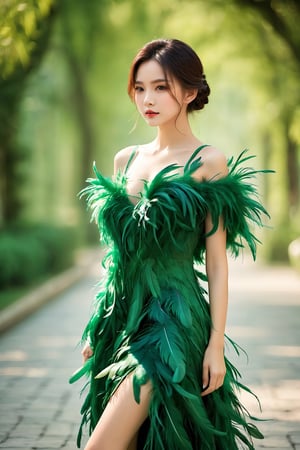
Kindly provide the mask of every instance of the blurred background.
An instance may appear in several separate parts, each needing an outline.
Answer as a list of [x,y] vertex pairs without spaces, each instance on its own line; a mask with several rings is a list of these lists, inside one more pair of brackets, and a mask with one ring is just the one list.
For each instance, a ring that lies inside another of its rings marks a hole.
[[252,162],[256,168],[274,169],[276,174],[258,177],[259,189],[272,220],[266,224],[271,227],[258,236],[264,243],[258,254],[270,263],[299,264],[300,204],[300,6],[298,0],[162,0],[158,2],[141,0],[1,0],[0,7],[0,284],[2,305],[10,302],[24,288],[72,264],[76,248],[92,245],[98,240],[95,226],[90,224],[84,200],[79,200],[77,194],[85,185],[86,178],[92,175],[92,162],[96,161],[98,169],[111,176],[114,153],[127,145],[146,142],[154,136],[155,130],[147,128],[138,115],[126,92],[129,66],[138,49],[147,41],[161,37],[174,37],[188,42],[200,56],[212,91],[209,104],[192,118],[193,129],[200,139],[222,149],[227,156],[236,155],[246,147],[258,157]]

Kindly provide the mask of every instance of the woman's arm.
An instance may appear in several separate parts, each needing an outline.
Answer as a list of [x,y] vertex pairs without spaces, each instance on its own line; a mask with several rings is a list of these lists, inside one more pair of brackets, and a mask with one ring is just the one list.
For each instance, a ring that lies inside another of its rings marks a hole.
[[[228,270],[226,250],[226,232],[223,228],[223,221],[220,219],[219,227],[215,233],[206,239],[206,268],[208,279],[210,310],[212,323],[211,328],[210,339],[204,356],[203,367],[203,391],[202,395],[207,395],[220,387],[223,383],[226,372],[224,358],[224,337],[226,322],[228,299]],[[211,218],[209,215],[206,220],[206,231],[211,230],[212,226]]]
[[[220,218],[219,226],[216,232],[206,239],[206,270],[208,278],[209,294],[210,307],[212,322],[212,326],[210,339],[210,343],[223,346],[224,342],[224,336],[226,323],[226,319],[228,299],[228,269],[226,249],[226,230],[224,230],[222,218]],[[210,214],[206,221],[206,232],[212,229],[212,226]]]
[[[226,322],[228,301],[228,269],[226,249],[226,231],[224,228],[222,219],[220,216],[218,228],[215,233],[206,238],[206,270],[208,278],[209,298],[211,318],[212,323],[209,342],[204,356],[203,367],[203,396],[209,394],[220,387],[223,383],[226,371],[224,357],[224,338]],[[207,153],[203,155],[202,175],[205,180],[214,179],[226,176],[228,172],[226,159],[224,154],[213,148],[208,148]],[[206,233],[212,230],[213,226],[212,220],[210,214],[208,214],[205,225]]]

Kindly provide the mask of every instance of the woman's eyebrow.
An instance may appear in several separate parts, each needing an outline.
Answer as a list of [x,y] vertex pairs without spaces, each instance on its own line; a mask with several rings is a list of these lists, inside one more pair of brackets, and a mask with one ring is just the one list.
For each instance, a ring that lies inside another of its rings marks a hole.
[[[150,82],[152,84],[156,84],[162,82],[169,83],[169,80],[168,80],[164,78],[162,79],[156,79]],[[145,84],[142,81],[137,80],[136,79],[135,84]]]

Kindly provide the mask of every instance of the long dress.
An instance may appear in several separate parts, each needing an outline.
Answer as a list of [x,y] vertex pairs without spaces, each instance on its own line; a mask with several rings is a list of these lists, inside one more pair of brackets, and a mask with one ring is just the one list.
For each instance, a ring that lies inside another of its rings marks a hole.
[[[205,256],[205,218],[210,212],[214,226],[209,234],[215,233],[221,215],[227,232],[227,246],[236,256],[246,241],[255,257],[257,238],[253,235],[252,224],[262,226],[262,217],[268,214],[259,201],[253,179],[258,172],[246,165],[251,158],[245,151],[235,160],[231,158],[228,162],[229,172],[226,177],[199,182],[193,178],[193,173],[201,166],[201,146],[196,150],[184,167],[173,164],[160,171],[151,182],[146,181],[135,205],[126,192],[129,159],[126,169],[113,180],[103,176],[95,169],[96,179],[88,179],[89,185],[82,193],[88,195],[88,204],[93,210],[92,217],[98,224],[101,240],[108,249],[103,265],[105,270],[95,302],[94,311],[83,334],[83,339],[90,339],[94,354],[71,378],[71,383],[86,375],[89,379],[85,387],[88,392],[81,410],[82,418],[77,444],[80,448],[83,427],[87,425],[91,434],[107,403],[122,381],[131,373],[135,400],[139,402],[141,386],[150,380],[153,387],[148,418],[140,430],[138,449],[149,450],[234,450],[240,448],[254,449],[253,438],[264,438],[237,397],[239,390],[252,391],[240,382],[240,373],[226,357],[225,361],[227,370],[223,386],[207,396],[201,398],[203,357],[210,337],[211,321],[209,304],[204,286],[205,275],[199,272],[197,263],[203,263]],[[228,338],[229,343],[238,351],[238,346]]]

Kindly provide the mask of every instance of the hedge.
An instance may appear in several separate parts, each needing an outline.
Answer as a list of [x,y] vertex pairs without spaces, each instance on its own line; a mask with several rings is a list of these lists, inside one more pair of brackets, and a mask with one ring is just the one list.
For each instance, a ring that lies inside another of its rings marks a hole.
[[76,244],[75,231],[70,228],[56,227],[48,225],[33,225],[35,226],[17,227],[0,230],[0,289],[19,286],[25,286],[33,283],[40,278],[60,271],[68,267],[72,264],[74,256],[74,251]]

